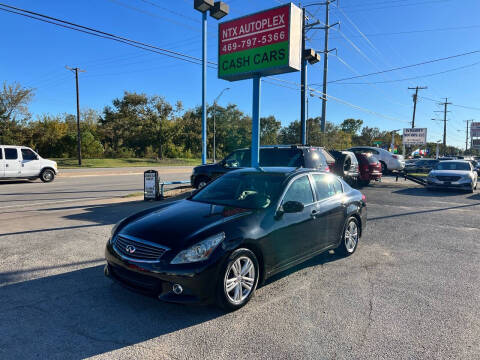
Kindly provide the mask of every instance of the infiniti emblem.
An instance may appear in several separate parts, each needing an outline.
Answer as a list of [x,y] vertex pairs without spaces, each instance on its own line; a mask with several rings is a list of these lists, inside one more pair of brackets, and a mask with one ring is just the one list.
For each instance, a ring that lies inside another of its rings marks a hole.
[[136,251],[136,249],[132,244],[131,246],[130,244],[126,246],[125,249],[127,253],[132,254]]

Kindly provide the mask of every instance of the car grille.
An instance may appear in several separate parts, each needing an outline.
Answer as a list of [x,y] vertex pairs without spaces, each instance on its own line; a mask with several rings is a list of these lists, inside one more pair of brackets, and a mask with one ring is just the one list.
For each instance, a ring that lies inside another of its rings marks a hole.
[[443,181],[448,181],[452,182],[457,181],[462,177],[458,176],[436,176],[438,180]]
[[117,252],[122,255],[129,258],[141,261],[158,261],[161,257],[168,249],[159,245],[154,245],[148,244],[139,239],[133,239],[131,236],[117,235],[114,242],[114,247]]

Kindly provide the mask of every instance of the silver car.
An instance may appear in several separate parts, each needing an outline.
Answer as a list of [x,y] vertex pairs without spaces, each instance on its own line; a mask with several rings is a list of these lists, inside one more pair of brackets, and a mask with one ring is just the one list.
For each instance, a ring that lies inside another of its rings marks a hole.
[[478,176],[477,172],[474,169],[470,162],[461,160],[448,160],[446,161],[440,161],[430,173],[427,178],[427,189],[444,188],[451,188],[467,190],[473,193],[477,186]]

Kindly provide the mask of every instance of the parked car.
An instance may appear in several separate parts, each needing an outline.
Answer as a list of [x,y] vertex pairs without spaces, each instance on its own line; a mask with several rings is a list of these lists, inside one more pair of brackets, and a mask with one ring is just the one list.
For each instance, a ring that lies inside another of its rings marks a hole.
[[[280,145],[276,146],[265,146],[260,148],[260,159],[259,166],[264,167],[301,167],[317,169],[325,171],[330,171],[332,166],[335,164],[335,159],[325,149],[320,147],[289,145]],[[218,163],[198,166],[194,168],[191,177],[191,185],[195,188],[201,188],[211,181],[228,172],[242,168],[251,167],[251,148],[237,149]]]
[[329,152],[335,159],[335,163],[331,169],[333,173],[341,177],[351,185],[355,184],[357,182],[359,174],[359,165],[356,157],[354,153],[349,151],[341,151],[329,150]]
[[405,166],[404,171],[408,173],[429,173],[435,166],[439,161],[440,160],[434,159],[428,159],[424,158],[416,161],[412,163],[405,164]]
[[364,146],[356,146],[347,150],[357,153],[357,152],[366,153],[371,153],[380,161],[382,168],[382,173],[384,174],[390,171],[395,170],[403,170],[405,166],[404,156],[400,155],[394,154],[386,150],[380,148]]
[[473,193],[477,186],[478,176],[477,172],[474,169],[470,162],[461,160],[448,160],[446,161],[440,161],[430,173],[427,178],[427,189],[446,188],[450,188],[463,189]]
[[475,163],[474,168],[478,175],[480,176],[480,161],[475,161]]
[[212,182],[188,198],[149,209],[124,219],[113,228],[111,238],[107,241],[105,254],[107,262],[105,274],[130,288],[166,301],[190,303],[194,302],[205,303],[215,302],[227,310],[239,309],[249,301],[257,286],[271,276],[332,248],[346,256],[354,253],[366,225],[366,200],[364,195],[350,186],[335,175],[311,169],[293,168],[247,168],[229,173]]
[[358,184],[361,186],[367,186],[372,180],[377,181],[381,179],[382,175],[382,169],[381,164],[376,157],[369,153],[355,153],[356,156],[359,163],[360,174],[358,178]]
[[44,182],[52,182],[58,173],[57,162],[43,158],[30,148],[22,146],[0,145],[0,179],[12,179],[16,178],[35,179],[39,178]]

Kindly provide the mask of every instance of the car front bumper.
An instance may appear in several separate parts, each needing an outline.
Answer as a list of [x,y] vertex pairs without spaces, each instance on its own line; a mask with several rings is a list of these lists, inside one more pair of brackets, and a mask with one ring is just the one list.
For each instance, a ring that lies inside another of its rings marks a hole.
[[[114,250],[110,242],[108,242],[105,251],[105,256],[107,263],[105,267],[105,275],[129,289],[146,295],[155,297],[162,301],[182,303],[195,303],[202,304],[211,303],[214,298],[219,271],[219,267],[223,262],[223,257],[226,254],[213,253],[211,257],[207,261],[195,263],[173,265],[161,260],[155,263],[147,263],[136,261],[132,261],[125,259]],[[175,294],[172,287],[176,284],[180,285],[183,289],[181,294]]]
[[427,187],[434,188],[446,188],[459,189],[463,189],[467,190],[471,189],[473,185],[471,181],[464,181],[446,182],[437,180],[433,180],[427,179]]

